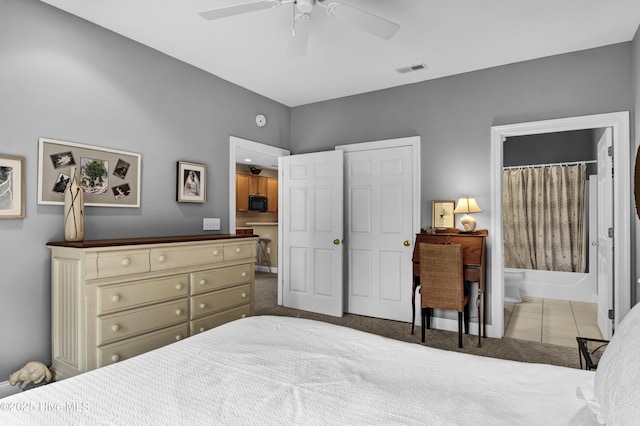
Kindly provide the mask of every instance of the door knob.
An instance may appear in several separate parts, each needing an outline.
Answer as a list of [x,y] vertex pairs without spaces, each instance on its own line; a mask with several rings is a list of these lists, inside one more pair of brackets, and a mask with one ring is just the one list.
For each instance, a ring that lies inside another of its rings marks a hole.
[[334,239],[333,243],[335,244],[333,245],[338,245],[340,244],[340,240],[338,239]]
[[403,244],[405,245],[403,246],[407,246],[407,247],[411,245],[410,241],[409,240],[405,240]]

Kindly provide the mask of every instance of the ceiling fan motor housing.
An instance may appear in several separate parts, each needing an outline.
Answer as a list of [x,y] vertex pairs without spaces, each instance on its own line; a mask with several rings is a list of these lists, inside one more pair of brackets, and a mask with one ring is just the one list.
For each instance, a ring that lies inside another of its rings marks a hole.
[[315,2],[315,0],[297,0],[296,3],[297,9],[302,13],[310,13],[313,9]]

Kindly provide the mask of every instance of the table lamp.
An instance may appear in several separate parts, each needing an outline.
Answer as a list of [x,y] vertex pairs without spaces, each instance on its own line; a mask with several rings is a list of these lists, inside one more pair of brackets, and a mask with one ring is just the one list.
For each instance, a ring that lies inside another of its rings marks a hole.
[[482,211],[477,204],[474,197],[460,197],[454,211],[455,214],[466,214],[460,220],[460,222],[463,226],[465,232],[473,232],[476,227],[476,220],[469,214],[474,213],[478,213]]

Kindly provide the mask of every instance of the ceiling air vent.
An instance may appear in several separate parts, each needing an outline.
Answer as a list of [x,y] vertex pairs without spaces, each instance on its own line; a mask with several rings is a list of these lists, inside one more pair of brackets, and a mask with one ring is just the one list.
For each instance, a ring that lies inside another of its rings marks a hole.
[[396,68],[396,71],[400,74],[405,74],[411,72],[420,70],[427,69],[427,68],[426,64],[422,63],[424,64],[417,64],[399,68]]

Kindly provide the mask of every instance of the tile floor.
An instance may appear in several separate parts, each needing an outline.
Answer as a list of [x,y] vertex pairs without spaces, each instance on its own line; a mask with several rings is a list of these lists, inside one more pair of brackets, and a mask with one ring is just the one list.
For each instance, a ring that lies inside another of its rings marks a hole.
[[505,337],[548,343],[572,347],[577,347],[576,336],[602,339],[601,334],[597,325],[597,308],[595,304],[582,302],[573,302],[560,300],[536,298],[524,296],[522,303],[505,303]]

